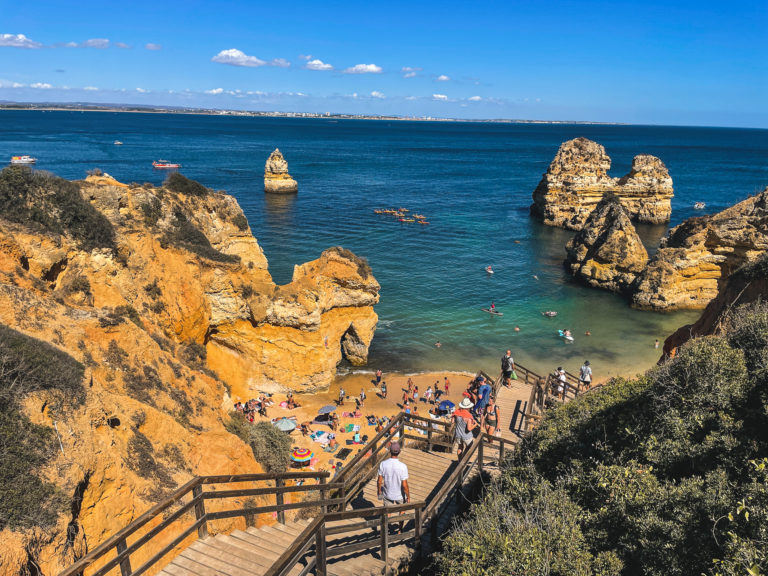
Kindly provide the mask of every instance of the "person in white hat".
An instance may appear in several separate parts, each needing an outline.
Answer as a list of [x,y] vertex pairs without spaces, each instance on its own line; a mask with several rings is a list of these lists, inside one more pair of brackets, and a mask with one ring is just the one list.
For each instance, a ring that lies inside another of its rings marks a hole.
[[474,438],[472,431],[478,424],[470,411],[474,405],[469,398],[464,397],[460,403],[458,409],[453,412],[452,417],[455,423],[455,441],[458,442],[458,449],[457,453],[460,458],[463,453],[473,440]]

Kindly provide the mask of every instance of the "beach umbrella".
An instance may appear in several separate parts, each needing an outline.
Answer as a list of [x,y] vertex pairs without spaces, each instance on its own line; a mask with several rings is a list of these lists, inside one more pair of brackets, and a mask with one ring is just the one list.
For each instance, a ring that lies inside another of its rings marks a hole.
[[449,400],[444,400],[438,405],[439,410],[446,412],[450,412],[451,410],[455,408],[455,404]]
[[298,448],[293,451],[291,455],[291,459],[295,462],[304,463],[310,461],[315,454],[309,449],[305,448]]
[[328,414],[335,411],[338,408],[334,405],[328,405],[324,406],[318,410],[318,414],[325,415],[323,414]]
[[287,432],[290,432],[296,428],[296,423],[293,421],[285,417],[283,417],[273,425],[279,430]]

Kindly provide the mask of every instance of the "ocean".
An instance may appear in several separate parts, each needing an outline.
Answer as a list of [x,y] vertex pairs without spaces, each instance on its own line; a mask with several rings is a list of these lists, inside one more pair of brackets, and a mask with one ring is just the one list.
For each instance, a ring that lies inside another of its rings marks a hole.
[[[570,278],[563,266],[565,243],[574,233],[541,225],[529,217],[530,196],[562,142],[581,135],[603,144],[612,160],[611,176],[626,174],[636,153],[658,155],[668,168],[675,184],[671,226],[693,215],[719,211],[768,186],[768,130],[651,126],[430,122],[275,118],[58,111],[0,111],[0,159],[23,153],[38,157],[37,167],[69,179],[82,179],[90,168],[99,168],[121,181],[160,184],[167,174],[152,169],[151,162],[160,158],[182,163],[182,174],[236,197],[269,261],[269,270],[277,283],[289,283],[295,265],[317,258],[325,247],[340,245],[367,259],[381,285],[380,320],[370,351],[369,370],[402,371],[457,370],[498,372],[500,356],[510,347],[516,360],[543,373],[561,364],[574,373],[585,359],[590,360],[597,378],[618,374],[632,375],[650,367],[660,357],[653,341],[662,341],[678,327],[696,320],[699,311],[660,313],[632,310],[620,296],[582,286]],[[263,167],[271,151],[280,147],[300,188],[296,197],[270,196],[263,193]],[[426,216],[431,225],[401,224],[389,216],[373,214],[375,208],[404,207]],[[638,226],[644,241],[652,252],[668,226]],[[569,345],[556,335],[559,328],[571,328],[576,340]],[[504,315],[496,318],[480,310],[493,302]],[[695,201],[706,202],[706,211],[693,210]],[[544,310],[557,310],[557,318],[542,317]],[[493,276],[483,270],[491,263]],[[341,374],[353,368],[341,365]]]

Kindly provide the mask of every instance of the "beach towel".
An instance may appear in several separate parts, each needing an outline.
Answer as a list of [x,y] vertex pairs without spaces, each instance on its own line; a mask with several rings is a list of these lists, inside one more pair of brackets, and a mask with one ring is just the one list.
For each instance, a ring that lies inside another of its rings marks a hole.
[[345,431],[348,432],[352,432],[354,428],[354,425],[352,424],[347,424],[345,428]]
[[281,408],[286,408],[287,406],[287,402],[285,401],[281,401],[279,405]]
[[357,424],[356,423],[353,427],[353,431],[355,432],[359,432],[361,427]]
[[338,453],[336,457],[340,460],[343,460],[351,454],[352,450],[348,448],[342,448]]
[[336,452],[339,448],[339,444],[337,444],[333,447],[325,446],[323,449],[325,452],[332,453]]

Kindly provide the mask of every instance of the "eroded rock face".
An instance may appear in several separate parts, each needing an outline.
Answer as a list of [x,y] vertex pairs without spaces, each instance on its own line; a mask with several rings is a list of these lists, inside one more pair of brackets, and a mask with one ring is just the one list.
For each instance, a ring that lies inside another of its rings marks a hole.
[[691,218],[674,228],[662,242],[662,246],[638,278],[632,302],[635,307],[659,310],[704,308],[715,297],[729,275],[743,265],[757,260],[768,248],[768,188],[759,194],[743,201],[715,215]]
[[722,334],[728,321],[728,314],[735,307],[756,302],[765,301],[768,290],[768,254],[764,254],[756,261],[745,265],[729,277],[720,290],[715,299],[711,300],[695,323],[683,326],[665,340],[663,359],[674,356],[678,348],[692,338],[716,334]]
[[648,262],[648,254],[620,200],[614,194],[603,198],[587,219],[582,228],[566,245],[566,265],[574,276],[591,286],[625,294]]
[[[6,530],[0,533],[1,573],[19,573],[32,553],[43,574],[55,574],[134,519],[165,495],[195,475],[261,472],[248,446],[223,426],[233,402],[254,397],[257,390],[308,389],[329,384],[343,355],[354,363],[365,363],[378,318],[372,307],[378,300],[379,286],[364,260],[341,248],[328,249],[316,260],[296,267],[292,283],[276,286],[267,269],[267,261],[234,197],[213,192],[189,195],[165,188],[129,187],[102,176],[77,183],[84,198],[113,225],[114,248],[81,249],[75,239],[0,219],[0,323],[59,347],[86,366],[86,402],[79,410],[53,415],[40,398],[31,397],[25,413],[36,423],[51,427],[56,418],[64,450],[42,474],[69,495],[81,488],[82,501],[74,521],[68,511],[45,536]],[[135,557],[135,566],[160,549],[162,540]],[[241,518],[218,529],[245,528]],[[137,446],[147,452],[137,457]]]
[[611,161],[603,146],[585,138],[577,138],[562,144],[552,162],[534,192],[531,213],[542,220],[545,224],[579,231],[589,215],[606,193],[612,193],[619,197],[631,219],[641,222],[660,223],[669,221],[673,193],[672,180],[663,162],[656,157],[642,154],[635,157],[630,172],[620,179],[608,176]]
[[298,185],[288,172],[288,165],[279,149],[275,149],[266,162],[265,171],[265,192],[270,193],[296,193],[298,190]]

